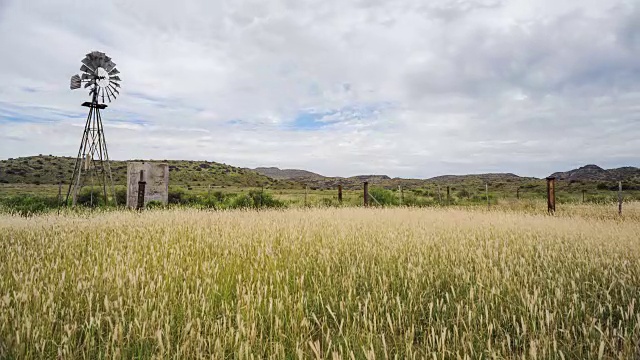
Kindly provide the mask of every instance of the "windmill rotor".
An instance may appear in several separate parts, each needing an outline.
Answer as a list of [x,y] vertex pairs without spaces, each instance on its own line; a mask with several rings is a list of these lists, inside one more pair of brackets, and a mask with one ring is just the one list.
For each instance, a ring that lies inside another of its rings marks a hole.
[[114,101],[119,94],[115,87],[120,88],[120,84],[121,78],[117,75],[121,73],[117,70],[116,65],[104,52],[94,51],[85,56],[81,61],[82,64],[80,68],[82,75],[74,75],[71,79],[70,87],[72,90],[80,88],[82,83],[84,83],[84,88],[89,88],[89,93],[92,98],[92,102],[97,103],[99,102],[104,103],[106,98],[109,102]]

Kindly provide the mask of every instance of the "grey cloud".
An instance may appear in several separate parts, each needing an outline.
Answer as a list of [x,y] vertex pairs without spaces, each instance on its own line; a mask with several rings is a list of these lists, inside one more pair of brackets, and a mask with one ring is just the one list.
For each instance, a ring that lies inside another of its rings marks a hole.
[[[429,1],[296,1],[114,1],[101,4],[100,16],[90,19],[85,16],[98,1],[15,1],[0,8],[0,47],[13,50],[0,58],[0,95],[5,106],[25,116],[49,116],[53,123],[0,123],[0,157],[48,153],[72,155],[79,141],[81,120],[64,114],[77,114],[87,94],[68,90],[68,77],[77,72],[82,55],[94,49],[106,51],[117,63],[124,79],[121,95],[103,114],[112,156],[119,159],[142,158],[208,159],[243,166],[273,165],[306,168],[330,175],[353,175],[359,173],[386,173],[392,176],[426,177],[445,173],[504,171],[540,176],[583,162],[615,164],[631,161],[640,149],[639,136],[640,8],[632,2],[596,0]],[[296,114],[309,109],[326,112],[363,106],[389,105],[362,117],[337,116],[329,125],[303,133],[292,128]],[[141,137],[162,147],[146,146]],[[28,86],[38,92],[21,91]]]

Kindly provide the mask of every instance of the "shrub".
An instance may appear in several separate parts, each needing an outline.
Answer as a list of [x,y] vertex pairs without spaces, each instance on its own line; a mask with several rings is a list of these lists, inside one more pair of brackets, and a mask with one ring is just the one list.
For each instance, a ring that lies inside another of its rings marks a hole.
[[58,201],[57,197],[47,197],[28,195],[19,195],[6,198],[0,198],[0,204],[6,207],[10,212],[14,212],[23,216],[29,216],[47,211],[58,207]]
[[116,201],[118,205],[126,205],[127,199],[127,193],[126,189],[116,189]]
[[376,205],[378,204],[383,205],[399,205],[399,196],[392,191],[378,188],[374,188],[369,191],[371,196],[376,200],[371,199],[371,203]]
[[242,194],[244,195],[240,195],[233,198],[232,199],[229,205],[229,208],[246,208],[253,207],[253,199],[247,194]]
[[83,188],[77,197],[76,204],[84,206],[93,207],[99,206],[104,204],[104,197],[103,192],[101,188]]

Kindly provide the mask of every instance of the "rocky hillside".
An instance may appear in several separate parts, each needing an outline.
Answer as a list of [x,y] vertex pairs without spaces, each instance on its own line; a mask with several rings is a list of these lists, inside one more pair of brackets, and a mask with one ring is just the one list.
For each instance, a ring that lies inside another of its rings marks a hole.
[[[255,187],[263,186],[273,188],[300,188],[300,184],[293,181],[272,179],[249,169],[244,169],[220,163],[205,161],[161,160],[169,164],[170,174],[170,184],[175,185],[198,186],[205,186],[209,185],[220,186]],[[34,156],[0,160],[0,183],[11,184],[19,183],[28,184],[56,184],[60,181],[67,184],[72,174],[76,158],[40,155]],[[127,166],[127,161],[111,161],[114,183],[124,185],[126,176]]]
[[296,169],[280,169],[276,167],[259,167],[252,170],[260,174],[271,178],[280,180],[287,179],[312,178],[326,178],[323,176],[309,171]]
[[557,172],[550,175],[558,180],[577,181],[636,181],[640,180],[640,168],[630,167],[626,167],[611,169],[604,169],[596,165],[588,165],[565,172]]

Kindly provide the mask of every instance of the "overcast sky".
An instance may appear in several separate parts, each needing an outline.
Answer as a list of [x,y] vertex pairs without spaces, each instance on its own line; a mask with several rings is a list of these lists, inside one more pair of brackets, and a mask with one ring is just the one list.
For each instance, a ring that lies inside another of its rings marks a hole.
[[605,167],[640,166],[640,1],[608,0],[336,0],[216,1],[120,0],[106,1],[72,0],[0,0],[0,159],[41,154],[76,156],[87,109],[79,105],[90,98],[85,90],[69,90],[69,77],[79,72],[80,60],[91,50],[105,51],[117,64],[123,78],[121,96],[102,113],[109,150],[112,159],[184,159],[216,161],[242,167],[271,166],[306,169],[330,176],[369,174],[422,178],[445,174],[506,172],[539,177],[591,163]]

